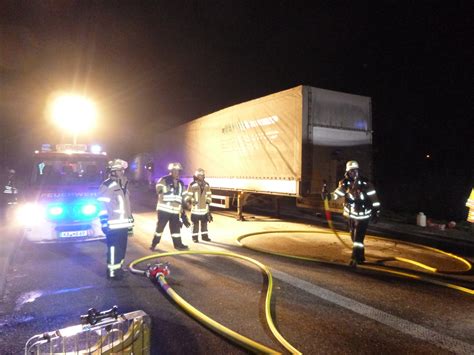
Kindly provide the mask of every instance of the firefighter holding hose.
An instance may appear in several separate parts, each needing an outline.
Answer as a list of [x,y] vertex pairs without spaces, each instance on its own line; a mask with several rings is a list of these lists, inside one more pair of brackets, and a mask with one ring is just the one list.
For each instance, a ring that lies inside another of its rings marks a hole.
[[322,195],[323,199],[334,200],[343,197],[345,198],[344,205],[343,214],[348,220],[350,233],[353,244],[352,256],[349,264],[353,266],[365,262],[364,239],[371,218],[375,224],[377,222],[380,212],[380,203],[377,197],[376,191],[372,184],[365,178],[359,175],[359,165],[357,161],[351,160],[346,163],[346,170],[344,178],[339,181],[338,188],[331,193],[328,193],[327,188],[323,187]]

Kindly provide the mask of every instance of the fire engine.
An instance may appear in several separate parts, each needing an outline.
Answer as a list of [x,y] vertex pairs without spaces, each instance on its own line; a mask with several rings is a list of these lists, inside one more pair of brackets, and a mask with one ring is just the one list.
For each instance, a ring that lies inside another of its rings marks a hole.
[[33,159],[33,167],[29,187],[24,191],[23,196],[17,215],[25,236],[29,241],[37,242],[78,241],[103,239],[104,235],[101,229],[100,221],[98,217],[100,206],[96,199],[98,188],[105,177],[108,158],[106,153],[101,151],[100,146],[90,146],[79,144],[62,144],[54,146],[45,144],[40,151],[35,151]]

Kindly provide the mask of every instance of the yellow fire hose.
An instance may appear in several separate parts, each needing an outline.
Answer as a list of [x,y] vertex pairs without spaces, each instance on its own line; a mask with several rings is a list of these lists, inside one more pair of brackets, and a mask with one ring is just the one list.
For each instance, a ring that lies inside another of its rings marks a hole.
[[[268,281],[265,300],[265,314],[267,323],[272,333],[281,345],[292,354],[302,354],[298,350],[291,345],[278,331],[273,321],[270,308],[273,285],[273,277],[268,267],[256,260],[239,254],[227,252],[213,251],[182,251],[178,252],[170,252],[150,255],[135,260],[128,266],[133,273],[144,274],[145,271],[135,268],[135,266],[148,260],[168,256],[201,254],[202,255],[214,255],[230,257],[241,259],[249,262],[260,268],[266,276]],[[281,353],[244,336],[234,331],[215,321],[194,307],[177,294],[166,281],[165,277],[160,275],[158,281],[161,287],[168,295],[175,302],[181,307],[190,315],[204,325],[241,346],[255,353],[276,354]]]
[[[474,290],[458,285],[442,281],[427,277],[396,270],[386,267],[364,264],[360,264],[356,266],[361,269],[374,270],[378,272],[382,272],[414,279],[449,288],[472,295],[474,295]],[[464,273],[469,271],[472,267],[470,263],[465,259],[456,255],[434,248],[407,242],[403,242],[403,244],[411,245],[443,254],[462,262],[466,266],[465,270],[459,271],[443,271],[416,261],[416,260],[398,257],[390,257],[384,260],[394,260],[415,265],[428,271],[434,274]],[[288,254],[269,251],[261,248],[249,247],[242,243],[242,240],[248,237],[263,234],[286,233],[315,233],[315,231],[303,230],[276,230],[270,231],[251,233],[237,237],[237,242],[242,246],[250,249],[269,254],[302,260],[324,263],[342,265],[346,265],[339,263],[310,257],[298,256]],[[321,231],[317,231],[317,233],[328,234],[333,233],[345,248],[352,249],[352,246],[348,245],[340,236],[334,226],[330,214],[327,200],[324,201],[326,216],[331,232]],[[389,240],[386,238],[376,237],[376,239]],[[373,255],[366,254],[368,257]]]
[[[404,241],[403,244],[409,245],[443,254],[450,257],[458,260],[465,264],[466,268],[463,270],[439,270],[411,259],[404,258],[400,257],[391,257],[386,260],[395,260],[400,262],[407,263],[414,265],[432,272],[447,274],[465,273],[471,270],[472,266],[468,261],[463,258],[458,256],[441,250],[436,248],[425,246]],[[329,208],[328,202],[325,198],[324,202],[324,206],[326,214],[326,218],[329,226],[332,232],[344,246],[348,249],[352,249],[352,247],[346,243],[342,239],[339,235],[333,224]],[[385,240],[390,240],[382,237],[377,237],[374,239]],[[369,254],[365,254],[370,257],[374,255]]]
[[[150,255],[135,260],[130,263],[129,267],[132,272],[138,274],[145,274],[144,270],[136,269],[135,266],[149,260],[167,256],[188,255],[213,255],[237,258],[250,262],[260,268],[266,276],[268,281],[265,300],[265,314],[267,323],[272,333],[281,345],[292,354],[302,354],[291,345],[278,331],[273,321],[270,308],[273,285],[273,277],[268,267],[256,260],[236,253],[213,251],[178,251]],[[164,276],[160,275],[157,279],[158,283],[171,299],[190,315],[207,327],[237,344],[255,353],[278,354],[281,353],[240,334],[222,325],[198,310],[182,298],[167,282]],[[357,268],[387,273],[417,280],[449,288],[472,295],[474,295],[474,290],[450,283],[386,267],[364,264],[358,264]],[[417,266],[432,273],[438,274],[464,273],[472,269],[471,264],[465,259],[456,255],[434,248],[407,242],[402,243],[444,254],[461,262],[466,266],[465,270],[457,271],[440,270],[414,260],[401,257],[387,257],[384,261],[394,260]],[[257,235],[281,233],[315,233],[315,231],[305,230],[277,230],[251,233],[239,236],[236,240],[240,246],[268,254],[315,262],[341,265],[345,264],[314,258],[274,252],[260,248],[246,246],[241,241],[248,237]],[[317,231],[317,233],[328,234],[334,234],[345,248],[352,249],[340,236],[332,223],[327,200],[324,201],[327,221],[331,231]],[[381,237],[372,237],[376,239],[389,240]],[[366,254],[370,257],[374,255]]]
[[[296,233],[305,233],[314,234],[315,231],[301,230],[276,230],[274,231],[270,231],[251,233],[239,236],[237,240],[240,245],[246,248],[268,254],[302,260],[321,263],[349,266],[345,264],[311,257],[299,256],[278,252],[274,252],[261,248],[247,246],[241,241],[244,239],[251,236],[267,234]],[[359,264],[356,268],[371,270],[388,273],[422,281],[433,284],[454,289],[469,294],[474,295],[474,290],[458,285],[433,279],[428,277],[417,275],[380,266],[364,264]],[[418,266],[425,266],[425,269],[429,270],[434,268],[427,267],[425,265],[409,259],[404,259],[411,264],[414,264]],[[332,232],[317,231],[319,233],[328,234]],[[396,258],[389,258],[390,260],[394,260]],[[466,263],[469,263],[464,259]]]

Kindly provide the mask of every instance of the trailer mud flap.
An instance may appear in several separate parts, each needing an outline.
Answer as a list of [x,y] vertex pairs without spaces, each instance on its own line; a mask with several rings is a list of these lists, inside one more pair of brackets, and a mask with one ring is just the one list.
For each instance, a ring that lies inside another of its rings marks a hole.
[[93,325],[89,323],[85,325],[81,324],[46,333],[36,335],[29,339],[25,347],[25,354],[92,354],[96,355],[103,354],[139,354],[148,355],[151,353],[150,344],[151,322],[150,318],[144,311],[139,310],[114,317],[105,318]]

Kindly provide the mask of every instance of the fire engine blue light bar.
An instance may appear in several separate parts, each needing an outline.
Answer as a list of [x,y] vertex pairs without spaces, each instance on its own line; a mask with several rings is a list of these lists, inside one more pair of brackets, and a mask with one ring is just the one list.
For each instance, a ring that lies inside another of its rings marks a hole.
[[95,201],[75,201],[71,202],[66,202],[50,204],[46,208],[47,216],[51,220],[60,220],[63,222],[71,222],[81,220],[90,220],[97,217],[99,211],[99,207]]

